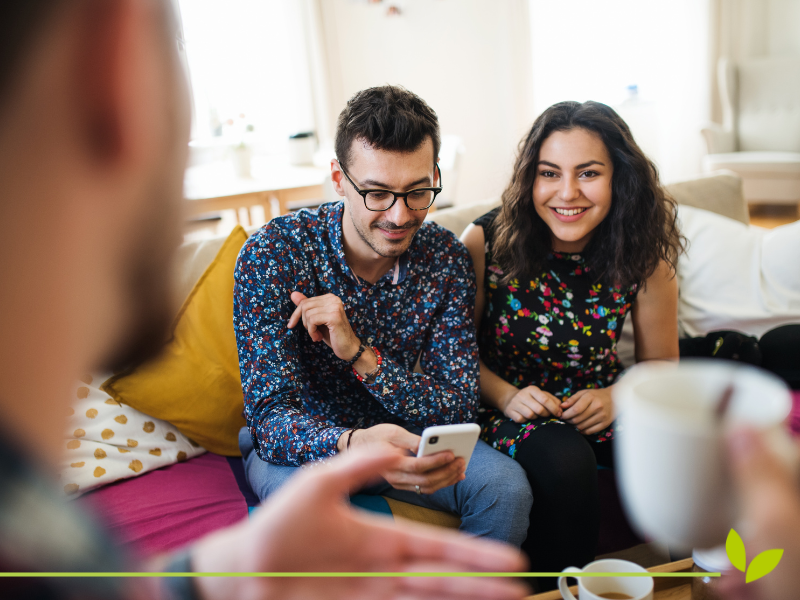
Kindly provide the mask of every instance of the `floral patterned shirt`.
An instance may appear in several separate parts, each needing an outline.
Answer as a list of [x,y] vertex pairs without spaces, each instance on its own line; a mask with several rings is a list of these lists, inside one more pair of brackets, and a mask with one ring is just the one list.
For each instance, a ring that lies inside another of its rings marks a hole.
[[[471,259],[465,247],[452,233],[433,223],[425,223],[415,235],[410,247],[375,285],[358,278],[347,264],[342,243],[342,201],[273,219],[249,239],[240,252],[234,276],[234,323],[237,339],[246,418],[258,456],[271,463],[296,466],[335,454],[339,436],[360,421],[364,428],[384,422],[421,427],[475,421],[478,402],[478,356],[474,327],[475,277]],[[302,325],[289,330],[286,325],[295,307],[289,296],[295,290],[309,297],[333,293],[341,299],[353,332],[379,350],[383,358],[377,379],[371,384],[359,382],[348,363],[338,358],[324,342],[314,343]],[[423,373],[413,372],[418,359]]]

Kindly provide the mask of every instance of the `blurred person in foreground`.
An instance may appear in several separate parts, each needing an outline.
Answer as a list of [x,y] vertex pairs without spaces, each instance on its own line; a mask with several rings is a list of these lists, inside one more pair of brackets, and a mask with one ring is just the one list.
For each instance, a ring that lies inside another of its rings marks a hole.
[[[78,374],[97,367],[114,367],[140,361],[159,349],[170,314],[168,265],[179,240],[180,200],[189,129],[188,97],[175,46],[176,38],[170,4],[160,0],[7,0],[0,7],[0,409],[0,572],[97,572],[187,570],[210,572],[519,570],[525,566],[514,549],[440,530],[403,525],[350,510],[346,496],[403,458],[388,452],[355,453],[295,478],[250,520],[202,539],[188,550],[141,564],[125,556],[91,520],[51,492],[71,383]],[[411,598],[519,598],[525,589],[504,579],[397,578],[393,579],[304,578],[94,579],[2,578],[0,597],[7,598]]]
[[779,549],[784,551],[780,562],[774,570],[756,581],[745,583],[745,574],[735,570],[724,573],[720,583],[722,597],[732,600],[781,600],[800,597],[800,491],[796,474],[791,472],[784,461],[770,450],[762,437],[754,429],[743,429],[733,433],[728,439],[728,454],[742,509],[743,521],[741,533],[747,552],[748,563],[764,550]]

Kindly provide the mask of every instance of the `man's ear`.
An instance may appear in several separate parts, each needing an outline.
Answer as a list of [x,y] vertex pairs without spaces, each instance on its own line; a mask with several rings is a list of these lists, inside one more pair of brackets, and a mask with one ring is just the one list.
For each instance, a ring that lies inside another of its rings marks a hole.
[[146,159],[155,142],[163,113],[157,107],[164,102],[164,72],[160,64],[157,16],[153,2],[138,0],[89,0],[85,5],[81,20],[82,29],[77,59],[79,73],[75,80],[76,89],[74,96],[77,100],[80,119],[79,126],[84,145],[95,162],[105,166],[128,166]]
[[337,159],[331,159],[331,180],[335,191],[340,197],[344,197],[346,195],[344,189],[344,183],[345,179],[339,163]]

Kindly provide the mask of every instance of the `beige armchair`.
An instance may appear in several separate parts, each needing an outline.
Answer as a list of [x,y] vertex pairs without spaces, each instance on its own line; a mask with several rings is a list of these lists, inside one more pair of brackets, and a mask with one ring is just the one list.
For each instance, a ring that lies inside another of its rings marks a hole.
[[712,124],[702,130],[709,152],[703,162],[705,172],[727,169],[735,172],[742,178],[745,199],[750,203],[791,204],[800,203],[800,58],[794,57],[748,59],[736,64],[725,58],[721,59],[718,68],[719,86],[723,112],[723,124]]

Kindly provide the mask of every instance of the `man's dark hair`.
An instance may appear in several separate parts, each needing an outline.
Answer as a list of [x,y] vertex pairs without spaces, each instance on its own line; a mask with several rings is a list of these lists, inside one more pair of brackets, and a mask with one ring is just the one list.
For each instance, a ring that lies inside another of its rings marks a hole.
[[335,143],[335,149],[338,160],[345,169],[349,167],[352,144],[353,140],[362,140],[372,148],[389,151],[402,152],[412,152],[417,150],[429,136],[433,142],[434,162],[438,157],[441,142],[438,117],[431,107],[417,95],[399,86],[386,85],[362,90],[353,96],[339,115]]
[[37,35],[60,6],[64,4],[64,0],[3,0],[0,4],[0,107],[4,103],[25,56],[33,48]]

